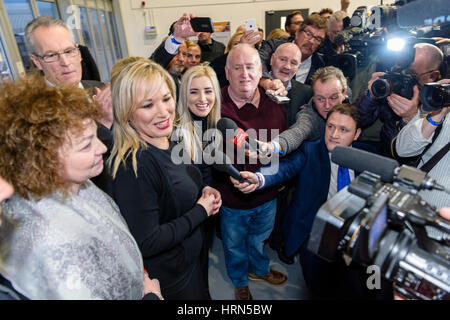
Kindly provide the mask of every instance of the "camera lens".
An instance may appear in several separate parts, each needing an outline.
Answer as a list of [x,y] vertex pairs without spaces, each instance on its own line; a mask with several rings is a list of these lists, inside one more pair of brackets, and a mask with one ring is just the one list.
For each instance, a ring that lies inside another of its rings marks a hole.
[[371,87],[372,94],[374,97],[378,99],[387,97],[390,93],[390,87],[389,82],[385,79],[378,79],[373,82],[373,83]]
[[435,88],[432,92],[431,97],[431,101],[430,101],[433,106],[444,106],[444,104],[447,100],[448,102],[448,93],[444,90],[441,88]]
[[435,83],[429,83],[424,86],[421,90],[419,96],[420,100],[422,103],[422,111],[427,112],[432,112],[440,109],[450,104],[450,84],[445,84],[443,85]]

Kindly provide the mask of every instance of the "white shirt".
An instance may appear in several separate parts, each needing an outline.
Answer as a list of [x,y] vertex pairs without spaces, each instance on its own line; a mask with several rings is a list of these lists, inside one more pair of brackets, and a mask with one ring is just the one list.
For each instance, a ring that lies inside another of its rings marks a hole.
[[[399,155],[403,157],[415,156],[421,154],[427,145],[432,142],[434,132],[428,140],[424,138],[421,130],[423,121],[428,121],[424,118],[410,121],[400,132],[397,137],[396,144],[396,150]],[[429,171],[428,176],[437,181],[437,183],[450,190],[450,151]],[[419,169],[425,163],[435,154],[449,142],[450,136],[450,117],[448,114],[444,120],[442,130],[432,145],[423,156],[418,166]],[[418,193],[424,200],[438,209],[450,206],[450,195],[442,191],[432,190],[423,190]]]
[[[327,200],[328,200],[334,196],[337,192],[337,183],[338,169],[338,165],[332,162],[331,159],[331,153],[329,153],[331,168],[331,172],[329,189],[328,196]],[[355,175],[354,171],[350,169],[349,168],[350,181],[354,180]]]
[[307,77],[311,67],[312,63],[312,56],[311,56],[301,63],[297,72],[295,76],[295,80],[302,83],[305,83]]

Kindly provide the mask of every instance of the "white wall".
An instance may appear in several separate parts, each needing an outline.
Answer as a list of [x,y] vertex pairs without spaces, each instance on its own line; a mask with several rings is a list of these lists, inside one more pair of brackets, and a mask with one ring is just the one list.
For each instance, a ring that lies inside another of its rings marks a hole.
[[[318,11],[322,8],[329,7],[335,10],[340,10],[340,0],[282,0],[276,1],[254,0],[209,0],[206,5],[204,0],[188,0],[184,1],[174,0],[157,1],[147,0],[145,9],[139,9],[141,1],[133,0],[113,0],[114,8],[119,9],[123,23],[128,53],[130,55],[149,57],[167,34],[171,23],[179,18],[183,13],[188,12],[195,14],[197,16],[207,16],[211,17],[213,21],[230,21],[232,34],[238,25],[243,24],[248,18],[255,18],[258,24],[264,29],[265,27],[265,11],[274,10],[284,10],[309,8],[310,12]],[[146,36],[144,32],[145,21],[144,12],[148,14],[152,12],[154,19],[153,24],[157,27],[158,35],[155,37]],[[358,6],[367,5],[377,5],[381,1],[375,0],[353,0],[350,5],[348,12],[351,15]],[[177,6],[181,3],[186,4],[192,4],[189,6]],[[139,8],[134,10],[132,7]]]

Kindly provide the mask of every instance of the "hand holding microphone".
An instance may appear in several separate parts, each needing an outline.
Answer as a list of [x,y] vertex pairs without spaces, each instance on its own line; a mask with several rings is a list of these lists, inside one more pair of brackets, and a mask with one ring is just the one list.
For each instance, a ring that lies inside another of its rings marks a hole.
[[261,186],[260,178],[254,173],[246,171],[241,171],[243,172],[240,172],[241,177],[245,179],[245,182],[241,182],[232,177],[230,177],[230,179],[234,186],[236,188],[241,192],[245,194],[251,193],[257,189]]
[[247,181],[242,177],[237,169],[233,165],[232,167],[231,161],[228,156],[218,150],[214,149],[209,153],[204,152],[204,160],[207,165],[211,165],[215,169],[226,173],[237,180],[241,182]]
[[[231,129],[232,135],[231,142],[238,147],[243,147],[251,152],[246,154],[251,157],[256,157],[257,155],[260,157],[270,157],[274,153],[282,154],[280,146],[276,141],[265,142],[250,138],[247,133],[242,129],[238,127],[236,123],[230,118],[223,117],[219,120],[217,124],[217,128],[225,139],[227,138],[227,131]],[[254,154],[256,150],[257,154]]]

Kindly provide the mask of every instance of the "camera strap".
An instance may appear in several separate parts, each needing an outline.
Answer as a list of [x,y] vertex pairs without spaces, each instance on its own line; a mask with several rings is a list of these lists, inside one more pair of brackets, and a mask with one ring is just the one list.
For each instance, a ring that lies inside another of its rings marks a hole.
[[450,142],[447,143],[447,144],[436,153],[423,165],[419,168],[421,170],[428,173],[447,153],[450,149]]
[[[402,164],[418,168],[421,160],[423,156],[429,149],[433,144],[439,135],[443,127],[441,123],[436,129],[433,137],[431,143],[426,146],[422,153],[416,156],[408,157],[400,157],[397,153],[395,148],[393,148],[393,155],[396,160],[401,164]],[[433,167],[435,167],[433,163],[432,166],[429,170]],[[433,158],[430,158],[428,162],[431,162],[429,161]]]

